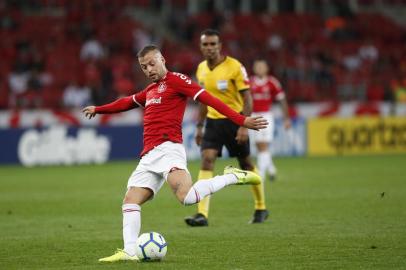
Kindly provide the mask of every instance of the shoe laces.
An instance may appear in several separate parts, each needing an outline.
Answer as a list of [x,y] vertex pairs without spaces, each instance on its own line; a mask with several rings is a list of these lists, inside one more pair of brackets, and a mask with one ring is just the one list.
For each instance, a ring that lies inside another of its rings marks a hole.
[[115,254],[117,254],[121,252],[122,252],[126,253],[125,252],[123,249],[117,248]]

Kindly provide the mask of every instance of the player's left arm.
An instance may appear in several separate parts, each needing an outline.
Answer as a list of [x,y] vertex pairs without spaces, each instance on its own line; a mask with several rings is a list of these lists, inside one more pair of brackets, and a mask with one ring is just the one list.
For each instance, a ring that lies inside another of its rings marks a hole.
[[245,116],[238,113],[229,107],[219,99],[213,96],[203,89],[202,89],[198,96],[194,99],[213,108],[219,112],[224,115],[236,124],[246,128],[251,129],[257,130],[267,128],[268,124],[267,120],[262,117],[255,117]]
[[176,89],[184,95],[191,97],[195,100],[197,100],[202,103],[213,108],[219,112],[224,115],[238,125],[243,126],[247,128],[256,130],[263,129],[267,127],[268,123],[264,118],[260,117],[247,117],[236,112],[225,104],[219,99],[210,94],[203,88],[189,78],[182,74],[178,76],[181,79],[174,81]]

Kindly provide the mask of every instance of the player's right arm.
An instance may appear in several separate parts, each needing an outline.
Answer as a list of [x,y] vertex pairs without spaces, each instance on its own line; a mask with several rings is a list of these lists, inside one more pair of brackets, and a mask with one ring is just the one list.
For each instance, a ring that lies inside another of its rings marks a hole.
[[93,118],[97,114],[109,114],[122,112],[127,111],[140,106],[144,106],[141,104],[145,104],[146,91],[142,91],[142,92],[129,96],[118,99],[116,101],[100,106],[89,106],[85,107],[82,111],[89,119]]

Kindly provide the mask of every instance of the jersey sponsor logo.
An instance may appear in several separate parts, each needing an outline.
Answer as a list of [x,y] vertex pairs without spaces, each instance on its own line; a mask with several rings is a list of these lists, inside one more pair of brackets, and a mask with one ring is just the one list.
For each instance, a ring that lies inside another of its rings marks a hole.
[[166,90],[166,86],[165,82],[161,82],[158,87],[157,93],[158,91],[158,93],[162,93]]
[[191,80],[190,78],[185,75],[180,73],[174,72],[173,74],[175,75],[186,82],[186,83],[190,85],[192,81]]
[[148,106],[152,104],[161,104],[162,98],[163,97],[158,97],[160,98],[152,98],[147,100],[145,106]]

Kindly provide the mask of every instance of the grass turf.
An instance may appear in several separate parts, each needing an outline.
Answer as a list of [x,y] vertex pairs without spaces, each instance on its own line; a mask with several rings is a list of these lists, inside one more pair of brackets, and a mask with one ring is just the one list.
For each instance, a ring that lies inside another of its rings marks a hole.
[[[94,166],[25,168],[15,166],[0,166],[0,269],[231,269],[406,269],[406,155],[387,156],[341,157],[331,158],[283,158],[275,160],[279,170],[277,182],[266,182],[266,194],[271,212],[270,220],[264,224],[251,225],[247,224],[253,212],[253,201],[248,187],[233,186],[223,190],[213,196],[210,215],[210,226],[206,228],[187,228],[183,221],[184,216],[195,213],[195,207],[184,207],[178,203],[166,185],[155,199],[142,207],[142,232],[153,231],[161,232],[169,243],[167,256],[162,263],[141,263],[127,262],[115,264],[99,264],[96,259],[111,254],[115,248],[122,247],[121,224],[121,202],[127,179],[136,162],[117,162]],[[196,177],[199,163],[190,161],[189,166],[192,175]],[[231,161],[218,160],[217,164],[218,172]]]

